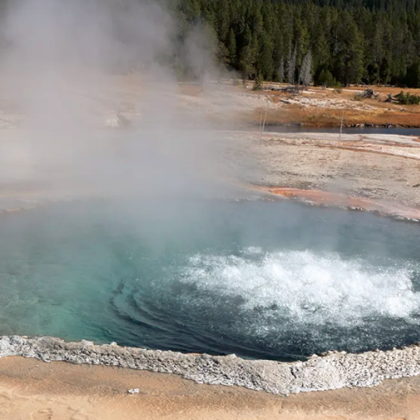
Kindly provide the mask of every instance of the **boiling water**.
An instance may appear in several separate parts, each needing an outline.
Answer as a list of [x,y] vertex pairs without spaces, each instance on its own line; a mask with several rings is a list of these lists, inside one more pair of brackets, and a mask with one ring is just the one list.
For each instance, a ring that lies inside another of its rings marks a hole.
[[51,335],[71,340],[90,339],[99,342],[115,341],[122,345],[220,354],[235,353],[242,356],[290,360],[329,350],[362,351],[377,348],[386,349],[420,341],[420,227],[360,213],[310,208],[291,203],[207,201],[131,201],[115,203],[108,201],[75,202],[4,216],[0,220],[0,334]]

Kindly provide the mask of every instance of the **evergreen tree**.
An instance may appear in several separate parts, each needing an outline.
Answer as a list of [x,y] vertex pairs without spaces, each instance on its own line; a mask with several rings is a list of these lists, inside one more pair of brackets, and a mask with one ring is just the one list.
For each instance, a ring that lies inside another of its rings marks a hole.
[[273,45],[267,34],[263,33],[260,38],[260,44],[259,53],[257,59],[257,67],[258,73],[262,75],[265,80],[271,80],[273,76],[274,70],[273,59],[272,54],[273,56]]
[[236,56],[237,51],[236,42],[236,37],[234,32],[232,28],[231,27],[229,34],[228,44],[229,58],[229,63],[231,67],[235,67],[237,63]]
[[241,72],[244,80],[250,77],[255,77],[255,65],[257,54],[257,47],[258,45],[256,36],[253,35],[248,25],[246,25],[244,33],[244,46],[240,52],[239,61],[239,69]]
[[416,88],[420,88],[420,59],[419,59],[415,62],[408,68],[406,82],[407,86],[413,87]]
[[190,34],[194,27],[205,24],[210,28],[215,41],[216,51],[213,55],[218,65],[241,72],[244,79],[255,79],[260,76],[267,80],[296,82],[297,68],[299,72],[298,82],[303,83],[308,51],[312,52],[312,73],[317,84],[323,81],[329,84],[341,83],[346,84],[361,82],[418,86],[417,76],[420,57],[420,0],[173,0],[154,0],[166,3],[176,18],[175,32],[167,61],[171,61],[178,73],[189,74],[186,50]]
[[336,23],[337,27],[336,49],[335,58],[334,71],[338,80],[343,84],[347,85],[351,83],[358,83],[363,75],[363,46],[361,37],[357,27],[349,12],[346,10],[341,12],[339,21]]

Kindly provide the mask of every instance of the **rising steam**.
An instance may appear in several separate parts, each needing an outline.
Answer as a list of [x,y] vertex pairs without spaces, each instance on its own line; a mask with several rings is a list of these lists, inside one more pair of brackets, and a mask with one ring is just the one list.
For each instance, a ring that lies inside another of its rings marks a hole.
[[[176,23],[157,2],[122,0],[118,1],[80,0],[71,1],[49,0],[20,0],[9,4],[3,25],[4,47],[2,51],[0,88],[22,116],[21,129],[7,133],[7,141],[2,141],[1,176],[5,180],[36,181],[53,189],[123,191],[158,192],[198,190],[197,179],[207,177],[214,170],[219,142],[214,142],[214,135],[207,134],[208,122],[191,113],[184,115],[177,106],[177,84],[169,61],[174,52],[172,39]],[[210,65],[203,49],[189,39],[184,47],[190,67]],[[108,117],[121,117],[131,120],[131,127],[123,132],[104,129]],[[192,121],[199,131],[184,130]]]

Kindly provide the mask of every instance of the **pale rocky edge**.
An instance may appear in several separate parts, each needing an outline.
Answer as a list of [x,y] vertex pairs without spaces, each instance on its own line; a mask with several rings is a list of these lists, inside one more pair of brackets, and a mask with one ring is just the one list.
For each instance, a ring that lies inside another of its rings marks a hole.
[[149,350],[138,348],[120,347],[114,343],[110,345],[95,345],[91,341],[66,342],[58,338],[48,337],[29,338],[18,336],[3,336],[0,340],[0,358],[8,356],[20,356],[39,359],[45,362],[64,361],[79,364],[102,365],[124,367],[134,369],[176,374],[199,383],[231,386],[235,385],[254,390],[286,395],[293,393],[336,389],[346,387],[369,387],[378,385],[384,380],[420,375],[420,346],[416,345],[388,351],[377,351],[354,354],[342,352],[330,352],[324,356],[313,356],[307,361],[290,363],[262,360],[245,360],[234,355],[224,356],[212,356],[204,354],[185,354],[169,351]]

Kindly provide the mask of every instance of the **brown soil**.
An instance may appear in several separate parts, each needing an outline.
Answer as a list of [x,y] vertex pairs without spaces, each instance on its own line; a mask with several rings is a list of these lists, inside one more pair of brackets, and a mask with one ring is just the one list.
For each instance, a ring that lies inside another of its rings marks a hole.
[[[246,103],[239,107],[233,115],[244,125],[259,125],[261,120],[266,118],[266,125],[300,125],[308,127],[340,127],[342,117],[344,126],[351,126],[359,124],[383,126],[389,125],[407,127],[420,127],[420,105],[402,105],[384,102],[389,94],[395,95],[402,91],[416,95],[420,95],[420,89],[404,89],[392,87],[372,87],[379,96],[373,99],[361,99],[357,95],[365,89],[365,87],[351,87],[340,89],[323,89],[319,87],[311,87],[296,95],[281,91],[252,91],[252,84],[248,83],[247,87],[239,86],[232,86],[232,82],[227,82],[223,85],[211,85],[211,88],[185,84],[180,86],[179,92],[190,100],[200,98],[205,101],[210,110],[213,101],[227,91],[232,99],[247,98]],[[223,114],[218,115],[218,110],[213,108],[212,117],[217,121],[223,121]],[[279,87],[279,85],[266,83],[267,88],[272,86]],[[231,106],[231,111],[235,111],[235,106]],[[231,113],[228,118],[233,118]]]
[[[402,105],[384,102],[388,94],[394,95],[403,90],[412,94],[420,95],[420,89],[404,89],[398,88],[374,87],[375,92],[380,95],[375,99],[360,99],[356,94],[364,89],[360,87],[345,88],[338,90],[324,90],[318,87],[312,87],[296,96],[281,92],[254,92],[255,95],[264,96],[274,104],[281,104],[281,107],[269,107],[267,114],[266,124],[279,124],[300,125],[310,127],[340,127],[342,117],[344,126],[351,126],[361,124],[367,124],[381,126],[389,125],[407,127],[420,127],[420,105]],[[250,118],[254,124],[259,124],[261,113],[265,113],[264,106],[247,114],[248,122]],[[295,99],[305,104],[287,104],[280,102]],[[331,107],[319,107],[317,102],[330,101]],[[307,102],[301,98],[308,98]]]
[[[343,116],[343,125],[350,126],[361,124],[372,124],[376,126],[380,126],[391,125],[405,127],[420,127],[420,114],[417,108],[413,109],[404,109],[404,111],[399,111],[395,110],[391,111],[379,109],[371,111],[362,111],[347,109],[343,111],[339,110],[308,108],[290,105],[288,108],[268,112],[266,125],[274,125],[279,124],[300,125],[308,127],[339,127]],[[258,123],[259,114],[257,110],[252,117],[254,124]]]
[[[357,388],[318,393],[296,394],[284,397],[232,387],[201,385],[170,375],[100,366],[81,366],[58,362],[48,363],[17,357],[9,357],[0,360],[0,420],[88,420],[187,419],[206,420],[221,419],[335,420],[377,419],[386,420],[411,420],[420,419],[420,378],[387,381],[378,387],[367,389]],[[128,395],[128,389],[139,388],[139,394]]]

